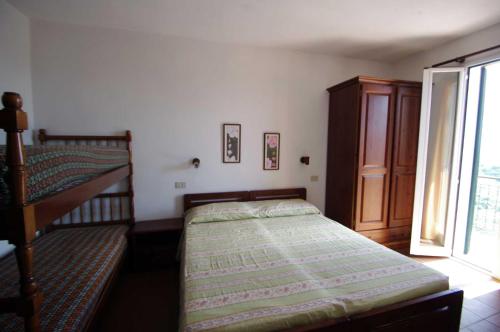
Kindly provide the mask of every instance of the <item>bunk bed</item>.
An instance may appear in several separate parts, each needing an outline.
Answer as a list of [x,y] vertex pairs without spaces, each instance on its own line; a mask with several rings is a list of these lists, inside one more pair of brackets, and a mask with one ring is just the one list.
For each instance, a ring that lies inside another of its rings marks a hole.
[[181,256],[181,312],[180,325],[182,331],[267,331],[284,330],[292,332],[314,331],[459,331],[463,290],[449,289],[448,278],[444,275],[370,240],[323,216],[313,205],[306,202],[306,188],[285,189],[191,194],[184,195],[185,226]]
[[[18,93],[7,92],[2,95],[3,108],[0,112],[0,128],[6,132],[6,145],[0,149],[0,240],[6,240],[15,246],[14,252],[0,260],[0,330],[5,331],[74,331],[89,330],[126,257],[127,237],[128,230],[135,222],[134,216],[131,141],[130,131],[120,136],[82,136],[50,135],[44,130],[40,130],[39,139],[41,145],[29,146],[23,144],[22,134],[28,127],[27,115],[22,109],[22,98]],[[103,192],[113,184],[123,191],[119,192]]]

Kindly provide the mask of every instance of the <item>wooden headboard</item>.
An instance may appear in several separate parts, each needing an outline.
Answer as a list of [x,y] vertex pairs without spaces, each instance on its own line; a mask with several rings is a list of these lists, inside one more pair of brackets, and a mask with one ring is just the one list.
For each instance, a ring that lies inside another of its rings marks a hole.
[[306,188],[293,188],[289,189],[279,189],[263,190],[249,191],[250,198],[248,199],[251,201],[256,201],[276,199],[291,199],[298,198],[306,200]]
[[255,201],[277,199],[290,199],[297,198],[306,199],[306,188],[290,188],[288,189],[276,189],[264,190],[248,191],[226,192],[210,193],[188,194],[184,194],[184,211],[186,211],[193,207],[213,203],[232,202]]

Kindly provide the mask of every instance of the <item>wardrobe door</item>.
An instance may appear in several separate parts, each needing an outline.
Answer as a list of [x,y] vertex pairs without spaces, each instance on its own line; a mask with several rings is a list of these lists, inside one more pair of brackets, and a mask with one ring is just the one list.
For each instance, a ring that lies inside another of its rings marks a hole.
[[328,145],[326,190],[325,213],[326,216],[352,229],[354,228],[354,219],[356,187],[355,186],[357,174],[356,172],[358,159],[357,157],[359,112],[360,87],[359,84],[353,84],[330,92],[330,105],[328,135]]
[[399,87],[398,91],[395,114],[394,145],[392,159],[392,166],[390,202],[389,227],[406,226],[412,223],[416,168],[420,111],[421,89],[414,87]]
[[389,189],[393,130],[393,120],[396,90],[395,86],[371,84],[362,84],[359,149],[356,208],[356,231],[379,229],[387,227]]

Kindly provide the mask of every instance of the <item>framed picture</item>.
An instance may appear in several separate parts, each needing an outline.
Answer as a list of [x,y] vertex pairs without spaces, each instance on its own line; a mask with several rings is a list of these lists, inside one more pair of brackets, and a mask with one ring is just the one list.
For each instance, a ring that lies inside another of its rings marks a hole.
[[263,170],[279,170],[280,146],[280,133],[264,133],[264,157]]
[[223,124],[223,163],[240,163],[241,157],[241,124]]

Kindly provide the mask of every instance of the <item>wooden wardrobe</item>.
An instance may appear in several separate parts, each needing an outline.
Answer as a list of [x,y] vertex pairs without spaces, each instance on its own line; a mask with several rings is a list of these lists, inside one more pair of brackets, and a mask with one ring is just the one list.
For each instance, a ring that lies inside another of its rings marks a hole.
[[359,76],[328,89],[330,96],[329,109],[326,196],[325,212],[326,216],[388,247],[405,253],[409,251],[415,182],[420,111],[421,82],[390,80]]

